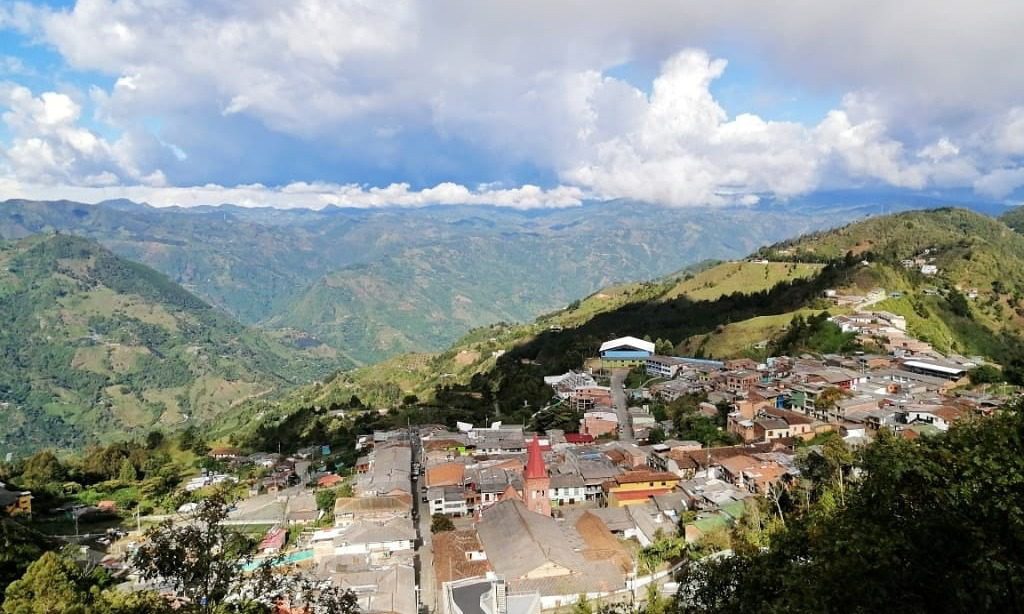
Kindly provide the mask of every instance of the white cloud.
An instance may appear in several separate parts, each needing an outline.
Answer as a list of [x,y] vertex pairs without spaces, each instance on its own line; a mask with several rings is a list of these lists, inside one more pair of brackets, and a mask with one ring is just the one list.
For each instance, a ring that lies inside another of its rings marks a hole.
[[523,209],[579,206],[585,195],[579,188],[566,186],[547,189],[529,185],[506,189],[488,187],[474,190],[458,184],[444,183],[421,190],[412,190],[408,184],[393,184],[383,187],[369,187],[351,184],[311,183],[297,182],[277,187],[256,184],[227,187],[214,184],[184,187],[162,186],[161,176],[147,177],[151,185],[114,185],[109,182],[115,176],[100,174],[87,184],[73,186],[31,183],[0,177],[0,196],[42,200],[67,199],[90,203],[123,198],[158,206],[189,206],[231,203],[239,206],[319,209],[329,205],[365,208],[386,206],[415,207],[444,204],[459,205],[497,205]]
[[55,184],[78,185],[110,185],[124,181],[148,183],[162,177],[158,169],[141,170],[137,165],[133,149],[135,145],[132,135],[128,134],[111,143],[91,131],[80,126],[81,107],[72,97],[65,93],[47,92],[35,97],[26,87],[10,84],[0,84],[0,108],[7,108],[1,119],[13,135],[8,146],[0,148],[0,156],[9,174],[21,181]]
[[1015,168],[1002,168],[991,171],[975,181],[973,187],[977,192],[995,198],[1004,198],[1008,196],[1016,189],[1024,185],[1024,168],[1019,167]]
[[[753,114],[742,114],[730,120],[711,92],[711,83],[725,72],[726,62],[710,58],[703,50],[686,50],[667,60],[635,122],[635,129],[594,144],[588,156],[564,168],[562,179],[592,189],[597,195],[609,198],[626,197],[681,206],[752,201],[749,196],[767,192],[783,198],[805,193],[820,187],[832,168],[845,178],[916,189],[926,186],[934,169],[928,162],[908,162],[902,144],[890,137],[884,121],[872,116],[877,110],[857,97],[847,97],[844,109],[830,111],[818,125],[811,128],[795,122],[768,121]],[[944,160],[956,155],[947,151]]]
[[[20,185],[165,185],[178,165],[203,164],[176,134],[151,134],[141,127],[154,116],[206,123],[196,130],[216,132],[220,121],[255,121],[273,131],[309,141],[313,157],[317,147],[362,151],[383,140],[403,156],[402,138],[427,129],[441,146],[466,143],[511,168],[528,162],[576,188],[477,190],[446,182],[417,192],[400,183],[380,188],[356,188],[351,197],[368,206],[390,197],[409,205],[445,200],[476,201],[483,195],[517,206],[562,201],[561,190],[679,205],[751,202],[767,194],[787,198],[824,187],[879,183],[910,189],[971,186],[988,195],[1003,194],[1024,153],[1024,70],[1005,59],[1020,56],[1024,2],[993,0],[981,11],[973,1],[881,3],[800,0],[784,3],[643,1],[638,5],[565,2],[468,3],[454,1],[276,0],[78,0],[72,8],[58,10],[12,1],[0,8],[0,27],[13,28],[55,48],[72,68],[109,75],[115,85],[90,92],[95,117],[120,135],[112,140],[81,126],[82,108],[73,97],[56,92],[8,103],[12,136],[3,153],[9,177]],[[711,87],[727,68],[726,61],[696,48],[718,46],[725,35],[757,59],[766,76],[826,97],[847,93],[839,107],[803,122],[777,121],[748,112],[728,114]],[[159,192],[190,202],[196,197],[282,200],[291,188],[218,187]],[[649,94],[610,74],[623,63],[650,64],[664,61]],[[324,183],[329,188],[299,191],[313,201],[350,195],[349,186]]]

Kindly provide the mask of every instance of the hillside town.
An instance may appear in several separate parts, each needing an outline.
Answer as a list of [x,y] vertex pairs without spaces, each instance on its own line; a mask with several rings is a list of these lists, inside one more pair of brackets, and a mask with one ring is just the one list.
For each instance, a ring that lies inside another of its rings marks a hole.
[[[656,343],[632,336],[609,339],[581,368],[543,378],[553,396],[533,417],[562,411],[578,422],[541,431],[522,424],[422,424],[364,434],[358,441],[354,467],[331,467],[329,446],[314,446],[289,454],[214,446],[206,455],[221,468],[192,477],[181,488],[194,495],[225,488],[239,494],[224,523],[258,531],[257,559],[310,573],[318,580],[354,592],[362,613],[533,614],[587,600],[628,603],[677,590],[672,574],[684,559],[652,555],[674,544],[692,546],[707,555],[728,550],[727,532],[754,508],[756,500],[776,501],[801,481],[801,458],[820,453],[822,442],[839,439],[852,450],[865,445],[883,431],[908,440],[935,434],[970,416],[989,414],[1006,399],[965,388],[968,372],[984,363],[980,358],[945,356],[908,334],[904,317],[862,308],[829,319],[835,326],[881,345],[889,352],[719,360],[656,354]],[[127,590],[161,587],[141,580],[126,561],[143,535],[109,531],[97,540],[80,540],[82,552],[120,578]],[[30,516],[32,493],[0,487],[0,508],[8,516]],[[114,500],[70,510],[76,517],[116,511]],[[184,503],[172,517],[187,524],[198,503]],[[839,304],[846,299],[862,306],[872,298],[831,296]],[[692,422],[680,421],[678,407],[685,407]],[[712,427],[693,429],[694,420]]]

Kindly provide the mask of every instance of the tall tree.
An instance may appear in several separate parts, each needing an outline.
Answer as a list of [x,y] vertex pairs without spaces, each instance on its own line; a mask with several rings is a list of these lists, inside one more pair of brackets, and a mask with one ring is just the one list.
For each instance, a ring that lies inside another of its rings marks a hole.
[[730,557],[708,559],[687,567],[679,581],[685,587],[675,607],[680,612],[845,612],[897,611],[914,613],[979,611],[992,612],[1024,612],[1024,465],[1024,415],[1019,404],[994,417],[959,424],[943,435],[909,441],[881,432],[877,440],[866,448],[849,471],[839,471],[850,460],[836,446],[814,471],[820,495],[804,513],[788,519],[785,528],[774,534],[767,548],[740,550]]
[[190,522],[177,524],[167,521],[147,531],[144,542],[132,557],[132,564],[144,580],[164,582],[188,601],[187,611],[209,613],[241,608],[268,608],[273,604],[281,604],[296,609],[304,608],[311,614],[329,613],[350,614],[358,611],[357,601],[351,592],[332,586],[325,586],[303,575],[276,572],[273,568],[276,560],[265,560],[250,573],[242,571],[254,561],[252,540],[224,525],[227,514],[227,504],[219,497],[212,497],[201,502]]

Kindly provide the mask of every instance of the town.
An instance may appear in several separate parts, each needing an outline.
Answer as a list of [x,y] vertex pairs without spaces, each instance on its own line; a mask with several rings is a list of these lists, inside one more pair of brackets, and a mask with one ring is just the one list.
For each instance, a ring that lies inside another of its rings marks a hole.
[[[557,411],[580,417],[573,428],[534,429],[522,424],[420,424],[366,433],[358,438],[353,466],[332,465],[333,451],[326,445],[305,448],[291,454],[216,446],[205,452],[209,467],[180,487],[192,497],[171,515],[130,518],[136,531],[111,529],[96,535],[78,534],[78,518],[119,514],[113,499],[69,507],[82,553],[117,576],[126,590],[161,587],[138,577],[128,560],[145,536],[141,526],[161,520],[188,523],[204,493],[233,492],[226,524],[258,535],[257,559],[304,570],[318,580],[352,592],[366,614],[531,614],[589,602],[633,604],[673,594],[678,588],[673,573],[689,560],[685,552],[711,557],[729,553],[736,528],[746,515],[782,513],[777,501],[798,487],[806,459],[832,444],[856,450],[884,431],[909,440],[946,431],[960,419],[991,413],[1008,400],[992,387],[980,392],[967,385],[973,372],[987,364],[980,358],[941,354],[908,334],[903,317],[869,309],[872,296],[847,299],[859,308],[828,320],[844,333],[856,335],[887,352],[742,358],[728,360],[658,355],[656,343],[632,336],[609,339],[579,369],[544,377],[552,400],[534,413],[534,423]],[[33,513],[31,491],[0,489],[0,507],[6,515],[26,517]]]

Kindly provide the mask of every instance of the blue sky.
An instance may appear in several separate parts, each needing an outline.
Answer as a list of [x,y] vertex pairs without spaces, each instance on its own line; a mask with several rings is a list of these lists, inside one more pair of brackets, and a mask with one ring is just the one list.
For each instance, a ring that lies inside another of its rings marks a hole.
[[728,2],[711,7],[652,0],[635,4],[402,2],[382,3],[253,0],[244,4],[222,0],[55,0],[0,4],[0,197],[140,198],[162,205],[231,201],[258,206],[423,205],[439,202],[493,203],[511,206],[569,206],[587,199],[628,199],[672,206],[751,204],[765,197],[787,199],[841,187],[958,194],[966,190],[993,201],[1016,202],[1024,185],[1024,70],[999,59],[1019,56],[1022,45],[1012,25],[1024,18],[1020,2],[994,2],[981,14],[969,1],[953,0],[941,13],[922,0],[898,11],[846,2],[795,1],[775,10]]

